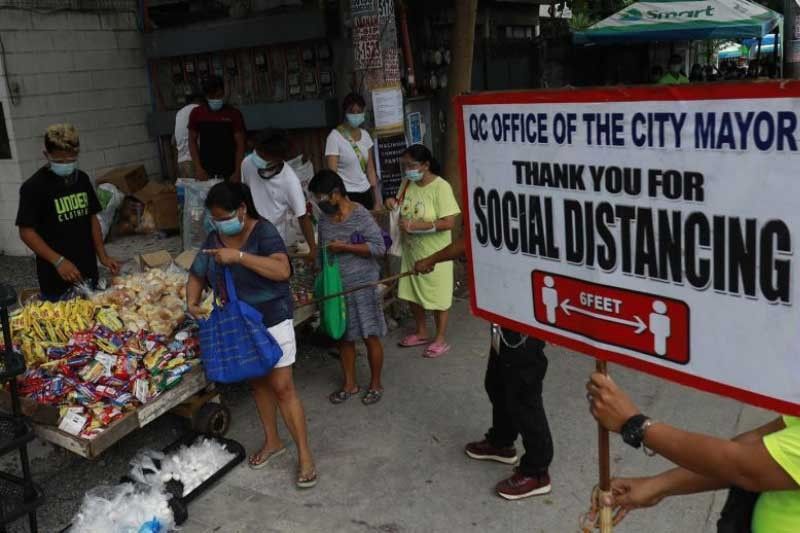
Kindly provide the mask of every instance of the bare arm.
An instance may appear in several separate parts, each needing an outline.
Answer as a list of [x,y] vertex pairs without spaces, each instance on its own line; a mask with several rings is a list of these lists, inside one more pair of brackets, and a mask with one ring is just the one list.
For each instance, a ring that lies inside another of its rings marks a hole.
[[337,155],[327,155],[326,158],[326,164],[328,169],[335,171],[337,171],[338,167],[339,156]]
[[92,215],[91,220],[93,241],[96,254],[101,264],[108,268],[112,275],[116,275],[120,269],[120,264],[106,253],[102,231],[98,218]]
[[241,168],[244,157],[246,144],[246,140],[244,131],[238,131],[234,133],[234,137],[236,145],[235,164],[235,169],[230,178],[231,182],[236,183],[241,182]]
[[187,307],[190,313],[196,317],[203,314],[200,308],[201,305],[202,293],[207,284],[205,279],[190,273],[186,288],[187,302]]
[[34,252],[34,254],[49,263],[53,264],[62,256],[52,249],[41,237],[34,228],[28,227],[19,227],[19,234],[21,239],[30,250]]
[[317,244],[315,238],[311,216],[307,214],[298,217],[299,224],[304,237],[310,248],[309,254],[313,259],[316,255],[317,251]]
[[197,179],[201,181],[206,181],[208,178],[207,172],[202,166],[199,153],[198,131],[189,129],[189,149]]
[[[750,435],[745,438],[731,441],[696,433],[687,432],[663,423],[656,423],[647,429],[644,440],[647,447],[679,466],[696,474],[721,482],[725,486],[735,486],[754,492],[781,490],[796,490],[799,486],[771,456],[758,435]],[[612,379],[601,373],[594,373],[586,387],[591,397],[591,412],[602,425],[611,431],[619,432],[626,420],[640,412],[625,392],[620,389]],[[780,429],[782,422],[773,422],[774,426],[760,430]]]

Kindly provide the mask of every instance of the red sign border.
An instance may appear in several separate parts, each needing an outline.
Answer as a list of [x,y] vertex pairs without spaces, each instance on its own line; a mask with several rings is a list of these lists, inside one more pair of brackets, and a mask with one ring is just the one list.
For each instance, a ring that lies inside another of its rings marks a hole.
[[[689,85],[625,87],[612,87],[480,93],[456,96],[453,103],[457,125],[465,237],[471,237],[470,203],[467,182],[466,145],[464,125],[464,106],[475,105],[510,104],[637,102],[647,101],[761,99],[800,97],[800,81],[734,83],[720,83]],[[749,404],[787,415],[800,416],[800,404],[793,403],[697,376],[692,374],[603,349],[500,316],[477,306],[474,274],[471,266],[467,270],[471,290],[470,301],[472,313],[476,316],[556,345],[703,391],[731,398]],[[464,238],[469,266],[473,264],[472,238]]]
[[[638,351],[648,356],[670,362],[674,364],[685,366],[691,361],[691,347],[690,343],[691,325],[691,310],[686,302],[671,297],[667,297],[641,291],[580,279],[575,277],[548,271],[537,268],[531,271],[531,282],[532,288],[534,283],[534,277],[537,272],[582,283],[618,290],[657,299],[667,300],[682,305],[685,309],[688,320],[687,330],[685,352],[687,356],[687,361],[682,363],[657,354],[654,352],[646,352],[627,347],[621,344],[616,343],[595,338],[585,333],[576,332],[553,323],[550,327],[558,329],[593,340],[593,341],[614,346],[632,351]],[[533,305],[534,317],[536,313],[536,297],[534,294],[533,299]]]

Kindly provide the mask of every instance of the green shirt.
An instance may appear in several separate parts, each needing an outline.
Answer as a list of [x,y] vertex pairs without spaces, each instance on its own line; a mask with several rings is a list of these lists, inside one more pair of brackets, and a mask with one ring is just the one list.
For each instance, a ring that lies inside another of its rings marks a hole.
[[[795,533],[800,532],[800,490],[763,492],[757,501],[754,512],[752,526],[753,533]],[[763,442],[770,455],[795,481],[800,485],[800,418],[784,416],[784,422],[787,428],[764,437]]]

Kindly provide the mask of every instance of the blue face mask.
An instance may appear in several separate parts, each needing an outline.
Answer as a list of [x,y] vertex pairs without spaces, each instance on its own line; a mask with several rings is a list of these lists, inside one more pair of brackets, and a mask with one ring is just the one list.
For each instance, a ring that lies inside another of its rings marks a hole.
[[262,158],[254,151],[250,156],[252,162],[257,169],[260,170],[267,168],[268,162]]
[[405,171],[404,175],[406,179],[412,182],[416,182],[420,181],[423,177],[423,171],[416,169],[410,169]]
[[50,168],[52,172],[61,177],[66,177],[72,175],[75,171],[77,167],[77,162],[75,161],[67,163],[59,163],[50,161]]
[[346,120],[352,127],[357,128],[361,126],[365,121],[365,113],[346,113]]
[[243,222],[239,220],[238,215],[235,215],[229,219],[221,221],[214,221],[214,225],[221,234],[228,236],[235,236],[242,232],[244,226]]
[[222,99],[207,99],[209,107],[212,111],[218,111],[222,108],[224,104],[224,100]]

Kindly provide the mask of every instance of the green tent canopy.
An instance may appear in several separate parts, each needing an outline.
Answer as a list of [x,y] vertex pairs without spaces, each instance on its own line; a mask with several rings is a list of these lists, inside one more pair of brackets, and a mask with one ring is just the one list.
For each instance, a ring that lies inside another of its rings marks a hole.
[[576,44],[611,44],[654,41],[680,41],[713,39],[760,38],[774,30],[782,21],[782,15],[758,4],[745,0],[649,0],[635,3],[583,31],[573,33],[573,39]]

